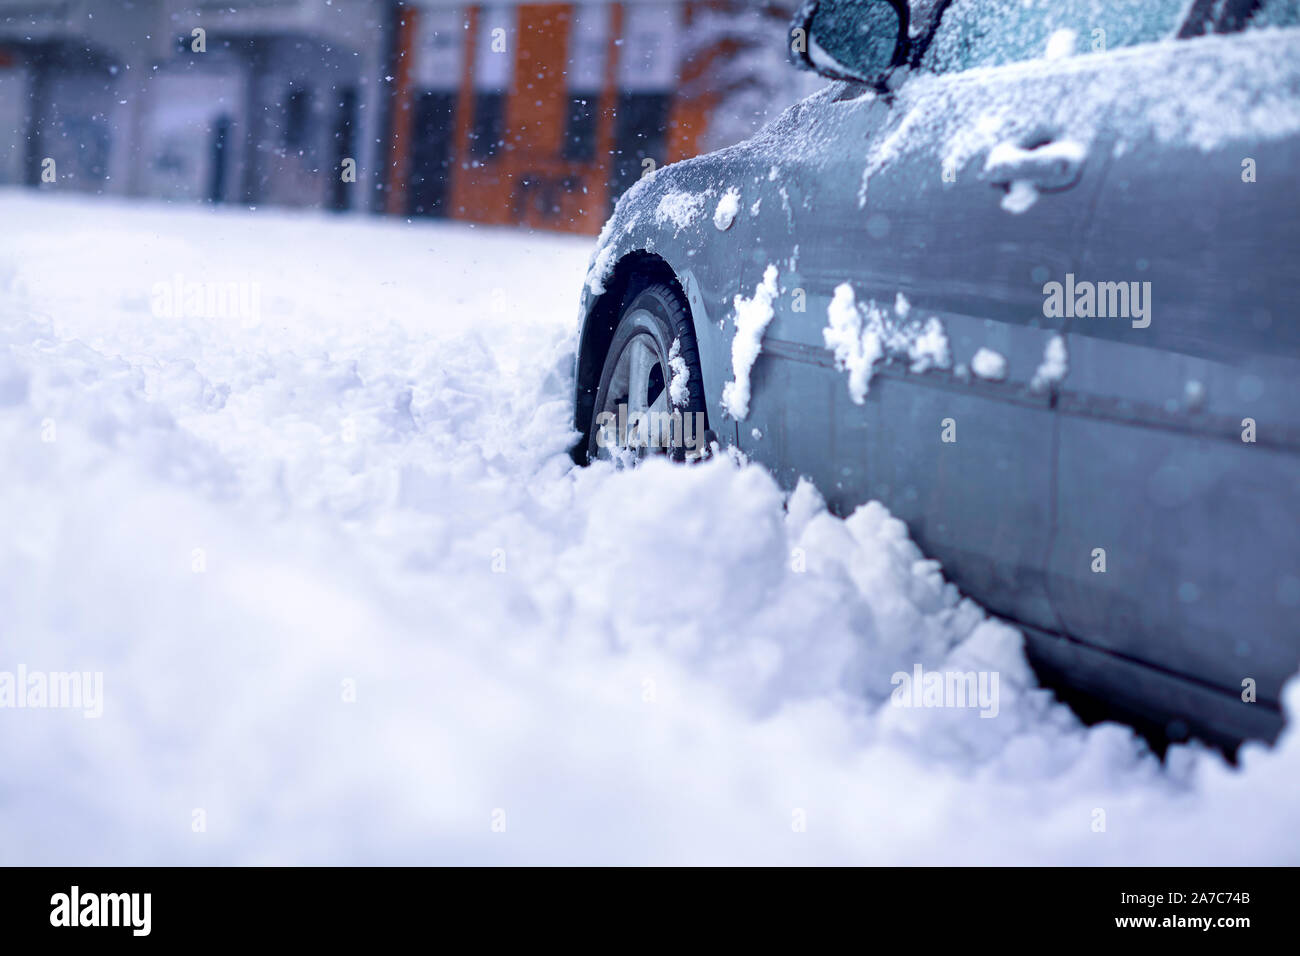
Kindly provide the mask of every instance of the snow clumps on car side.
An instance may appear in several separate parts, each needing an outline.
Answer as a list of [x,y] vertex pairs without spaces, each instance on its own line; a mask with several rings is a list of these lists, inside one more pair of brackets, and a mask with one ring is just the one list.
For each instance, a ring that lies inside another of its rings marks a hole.
[[1053,32],[1049,37],[1045,48],[1044,59],[1048,61],[1060,60],[1073,55],[1076,49],[1078,36],[1075,30],[1063,28]]
[[594,295],[603,295],[606,291],[606,283],[614,271],[614,259],[616,252],[616,247],[611,244],[600,248],[596,252],[586,278],[586,284],[590,292]]
[[1031,390],[1042,391],[1063,380],[1068,372],[1068,356],[1064,338],[1059,334],[1052,337],[1045,348],[1043,360],[1031,381]]
[[680,408],[687,405],[689,398],[688,384],[690,376],[690,370],[685,360],[680,353],[680,339],[675,338],[670,348],[669,357],[669,364],[672,374],[669,386],[669,396],[673,407]]
[[778,294],[778,269],[769,264],[753,298],[747,300],[737,294],[734,301],[736,331],[732,345],[732,360],[734,380],[725,384],[721,401],[726,412],[737,420],[742,420],[748,415],[751,392],[750,378],[752,367],[761,351],[762,336],[774,315],[774,302]]
[[[585,284],[589,291],[594,295],[603,295],[606,291],[606,284],[614,271],[617,251],[614,237],[618,218],[617,214],[606,221],[597,239],[596,248],[590,259]],[[633,214],[628,220],[627,229],[631,230],[639,217]]]
[[972,358],[970,366],[972,372],[979,378],[991,381],[1001,381],[1005,379],[1007,374],[1007,361],[1004,356],[997,352],[981,346]]
[[824,344],[834,353],[836,369],[849,372],[848,392],[855,405],[864,403],[877,362],[893,358],[907,361],[911,372],[918,374],[935,368],[946,369],[951,366],[951,353],[947,336],[942,323],[934,316],[923,322],[909,320],[912,305],[900,292],[896,297],[892,314],[871,300],[864,306],[858,306],[851,284],[843,283],[836,290],[828,309],[828,324],[823,331]]
[[837,288],[828,310],[828,324],[823,333],[825,345],[834,352],[836,369],[849,372],[849,392],[854,404],[864,404],[874,366],[884,355],[879,333],[870,326],[863,328],[863,316],[857,305],[852,288],[847,282]]
[[740,210],[740,191],[732,187],[725,193],[719,202],[714,214],[713,221],[716,228],[720,231],[727,231],[733,224]]
[[678,191],[672,191],[663,196],[658,205],[654,217],[657,224],[662,225],[670,221],[678,231],[688,228],[694,224],[701,214],[709,194]]

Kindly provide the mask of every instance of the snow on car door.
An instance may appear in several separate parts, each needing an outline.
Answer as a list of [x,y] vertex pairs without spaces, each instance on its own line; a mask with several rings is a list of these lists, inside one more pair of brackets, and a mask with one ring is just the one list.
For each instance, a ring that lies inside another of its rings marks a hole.
[[1300,247],[1300,203],[1294,186],[1300,147],[1300,30],[1286,29],[1179,40],[1111,55],[1109,84],[1127,91],[1106,117],[1116,141],[1081,265],[1069,282],[1068,372],[1061,398],[1057,532],[1050,560],[1049,590],[1067,631],[1089,643],[1240,694],[1245,680],[1254,680],[1260,701],[1277,703],[1282,682],[1297,666],[1296,614],[1300,607],[1300,539],[1294,527],[1300,480],[1300,331],[1294,312],[1295,251]]
[[831,503],[845,510],[877,498],[905,521],[925,553],[941,561],[949,578],[993,611],[1046,628],[1056,628],[1043,574],[1050,536],[1054,428],[1053,388],[1059,369],[1059,321],[1044,317],[1040,287],[1047,277],[1075,269],[1089,210],[1100,186],[1105,149],[1096,126],[1075,122],[1080,93],[1094,86],[1098,66],[1079,60],[1025,63],[944,76],[916,75],[890,101],[871,95],[808,106],[805,126],[776,165],[775,182],[802,185],[801,196],[762,206],[766,222],[744,283],[752,288],[766,262],[782,264],[781,293],[755,371],[750,417],[740,425],[741,446],[756,459],[813,476]]

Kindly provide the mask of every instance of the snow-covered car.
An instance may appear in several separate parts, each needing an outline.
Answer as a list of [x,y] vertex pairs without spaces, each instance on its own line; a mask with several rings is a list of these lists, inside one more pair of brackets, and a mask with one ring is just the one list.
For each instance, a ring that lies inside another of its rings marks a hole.
[[1227,742],[1279,732],[1281,688],[1300,663],[1300,330],[1293,297],[1300,236],[1300,14],[1291,0],[912,0],[823,0],[803,6],[790,31],[792,59],[835,80],[745,143],[649,173],[624,195],[598,241],[583,293],[575,401],[579,459],[700,451],[700,434],[766,465],[786,487],[808,476],[839,514],[876,499],[907,523],[916,541],[968,595],[1021,626],[1038,673],[1084,708],[1097,704],[1174,739],[1190,734]]

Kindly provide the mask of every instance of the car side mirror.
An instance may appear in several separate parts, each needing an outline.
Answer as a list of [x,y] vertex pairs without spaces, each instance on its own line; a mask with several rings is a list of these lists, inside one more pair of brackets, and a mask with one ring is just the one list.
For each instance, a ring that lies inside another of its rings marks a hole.
[[892,69],[906,62],[909,46],[908,38],[909,16],[907,0],[805,0],[792,21],[790,32],[790,51],[795,65],[833,79],[847,80],[881,86]]

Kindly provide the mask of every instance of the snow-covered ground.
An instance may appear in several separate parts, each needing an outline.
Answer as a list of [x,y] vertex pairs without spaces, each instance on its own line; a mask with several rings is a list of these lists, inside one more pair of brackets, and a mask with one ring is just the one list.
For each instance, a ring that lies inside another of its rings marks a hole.
[[[1240,770],[1199,748],[1177,748],[1165,767],[1123,726],[1085,728],[1033,684],[1015,631],[960,599],[878,504],[838,521],[806,487],[788,501],[763,471],[722,458],[700,466],[575,470],[567,458],[571,348],[590,241],[482,229],[241,210],[212,211],[0,192],[0,672],[103,672],[102,717],[70,709],[0,708],[0,863],[858,862],[1300,863],[1300,736],[1288,732],[1276,748],[1248,747]],[[891,674],[923,669],[998,673],[997,717],[969,708],[910,709],[891,705]],[[243,308],[188,310],[165,290],[190,283],[242,283]],[[1300,711],[1300,683],[1291,683],[1287,703]]]

